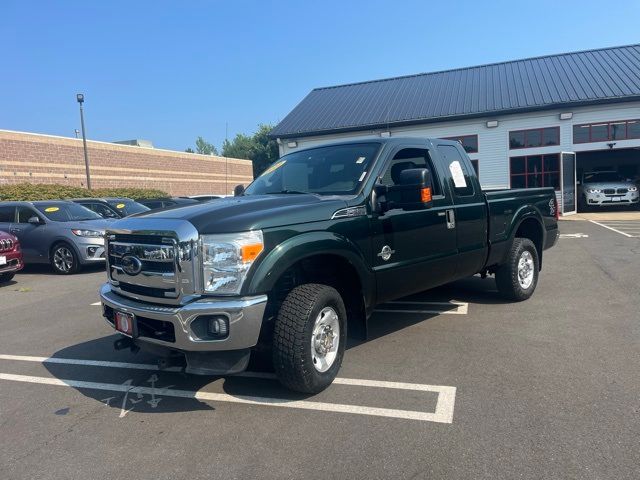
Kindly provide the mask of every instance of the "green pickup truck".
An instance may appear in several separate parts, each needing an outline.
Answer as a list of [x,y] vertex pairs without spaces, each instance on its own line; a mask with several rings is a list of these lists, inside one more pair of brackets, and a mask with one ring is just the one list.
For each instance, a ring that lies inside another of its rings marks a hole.
[[553,188],[542,188],[483,192],[468,157],[459,143],[440,139],[390,138],[329,144],[284,155],[246,188],[238,186],[234,197],[125,218],[112,223],[106,233],[108,282],[100,289],[105,321],[121,334],[114,347],[148,350],[159,356],[159,366],[182,364],[189,373],[216,375],[231,374],[246,370],[252,352],[268,353],[280,382],[290,389],[311,394],[330,386],[341,366],[348,334],[366,338],[367,322],[376,305],[476,274],[494,275],[498,291],[513,302],[528,299],[536,288],[544,250],[553,246],[558,238],[558,206]]

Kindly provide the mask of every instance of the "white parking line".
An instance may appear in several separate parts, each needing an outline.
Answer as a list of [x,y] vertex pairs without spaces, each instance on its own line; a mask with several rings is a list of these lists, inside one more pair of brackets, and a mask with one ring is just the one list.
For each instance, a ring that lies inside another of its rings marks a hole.
[[[133,387],[129,384],[113,384],[68,380],[53,379],[45,377],[40,377],[0,373],[0,379],[30,383],[135,393],[160,395],[226,402],[255,404],[304,409],[387,417],[445,423],[452,423],[456,391],[456,387],[347,378],[336,378],[333,383],[343,385],[395,389],[438,393],[435,412],[424,412],[328,403],[303,401],[293,401],[288,399],[247,396],[236,396],[215,393],[142,387]],[[13,355],[0,354],[0,360],[20,361],[129,369],[150,370],[159,371],[158,365],[148,364],[49,357]],[[244,372],[236,376],[259,378],[276,379],[274,374],[260,372]],[[171,367],[163,370],[174,372],[182,370],[177,367]]]
[[578,238],[587,238],[590,236],[589,235],[581,233],[574,233],[572,234],[560,234],[560,238],[562,239],[571,238],[573,239]]
[[376,312],[418,314],[442,314],[465,315],[468,313],[468,303],[464,302],[450,301],[452,302],[431,302],[409,301],[393,301],[383,304],[386,305],[417,305],[418,307],[422,305],[427,306],[434,306],[436,307],[441,306],[450,307],[454,306],[455,308],[448,310],[424,309],[392,309],[380,308],[373,310]]
[[594,220],[589,220],[590,222],[605,228],[613,231],[627,237],[632,238],[633,238],[633,235],[628,234],[622,231],[616,229],[610,226],[598,222]]

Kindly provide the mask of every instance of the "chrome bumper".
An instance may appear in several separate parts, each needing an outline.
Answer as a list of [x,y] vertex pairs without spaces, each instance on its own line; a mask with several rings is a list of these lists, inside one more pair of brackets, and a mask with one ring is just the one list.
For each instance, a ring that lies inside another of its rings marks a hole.
[[[127,298],[114,292],[109,284],[104,284],[100,290],[100,295],[104,314],[110,309],[130,313],[137,317],[168,322],[173,325],[176,340],[172,342],[141,335],[136,337],[136,341],[143,341],[187,352],[216,352],[249,348],[257,344],[267,300],[267,295],[229,299],[230,300],[208,298],[192,302],[182,306],[174,306],[152,304]],[[215,340],[205,340],[198,338],[191,328],[191,323],[197,318],[204,315],[222,315],[227,317],[229,321],[229,334],[225,339]],[[105,316],[107,323],[115,329],[111,321]]]

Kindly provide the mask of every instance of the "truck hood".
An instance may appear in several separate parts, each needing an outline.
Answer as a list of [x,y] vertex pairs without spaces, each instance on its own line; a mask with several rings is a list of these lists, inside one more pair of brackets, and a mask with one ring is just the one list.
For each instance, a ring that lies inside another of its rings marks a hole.
[[[311,222],[329,220],[336,211],[346,206],[346,202],[341,197],[333,196],[321,196],[309,194],[272,194],[268,195],[252,195],[237,197],[230,197],[204,203],[172,208],[155,212],[143,213],[130,218],[131,221],[138,219],[180,219],[189,221],[201,234],[224,233],[229,233],[269,228]],[[117,228],[118,220],[113,227]]]
[[635,184],[632,182],[619,181],[615,182],[589,182],[582,184],[583,188],[588,189],[609,189],[628,188],[635,187]]

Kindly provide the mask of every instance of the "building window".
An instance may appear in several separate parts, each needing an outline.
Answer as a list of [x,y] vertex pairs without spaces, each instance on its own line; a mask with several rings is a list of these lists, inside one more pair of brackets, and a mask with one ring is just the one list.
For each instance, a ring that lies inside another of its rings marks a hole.
[[601,142],[613,140],[617,140],[636,139],[640,138],[640,120],[621,120],[623,121],[603,122],[591,124],[573,125],[573,143],[579,143]]
[[478,135],[463,135],[465,136],[446,137],[442,139],[457,141],[462,144],[464,150],[468,153],[478,153],[479,149],[478,144]]
[[509,149],[528,148],[551,146],[555,146],[560,144],[560,131],[559,127],[549,127],[545,128],[513,131],[509,132]]
[[510,157],[510,180],[511,188],[554,187],[557,191],[560,187],[560,154],[547,154],[545,155],[537,155]]

